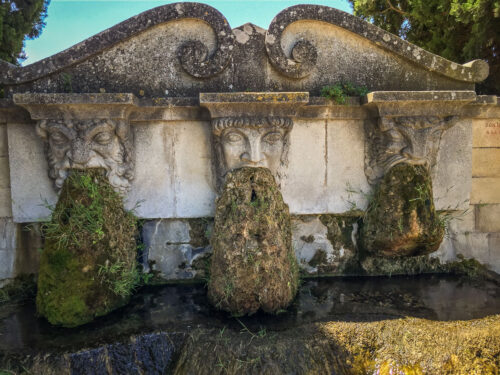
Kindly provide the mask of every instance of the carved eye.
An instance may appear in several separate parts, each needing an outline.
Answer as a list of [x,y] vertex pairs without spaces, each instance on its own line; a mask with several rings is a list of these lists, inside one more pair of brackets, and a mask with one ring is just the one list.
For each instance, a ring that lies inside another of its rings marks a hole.
[[224,136],[225,141],[233,143],[242,141],[243,140],[243,136],[239,133],[234,131],[229,133]]
[[53,131],[55,132],[51,132],[50,137],[51,142],[56,145],[62,145],[68,142],[68,139],[62,132],[58,131]]
[[99,133],[94,136],[93,141],[102,145],[106,145],[110,143],[113,138],[113,134],[109,132],[105,131]]
[[268,144],[272,145],[282,140],[282,134],[279,132],[272,132],[268,133],[262,138],[264,142],[268,143]]

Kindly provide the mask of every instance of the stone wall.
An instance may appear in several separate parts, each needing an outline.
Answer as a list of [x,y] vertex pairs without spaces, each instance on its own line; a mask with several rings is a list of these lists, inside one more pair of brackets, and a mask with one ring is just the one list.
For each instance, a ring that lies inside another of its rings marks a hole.
[[[108,162],[118,190],[126,196],[126,208],[133,209],[144,222],[142,233],[145,246],[142,263],[163,281],[206,277],[205,269],[210,253],[210,239],[219,177],[215,163],[213,126],[218,121],[273,123],[278,118],[290,126],[286,131],[286,160],[281,160],[279,179],[281,191],[292,216],[293,247],[305,275],[381,274],[435,272],[461,255],[474,258],[500,273],[500,109],[496,96],[477,96],[473,86],[488,76],[488,65],[480,60],[461,65],[445,60],[344,12],[323,6],[305,5],[287,8],[275,17],[267,31],[249,23],[232,29],[223,15],[205,4],[177,3],[149,10],[58,54],[23,68],[0,61],[0,81],[8,97],[0,100],[0,280],[36,271],[41,238],[38,224],[25,231],[26,224],[47,219],[69,164],[87,169]],[[437,211],[449,213],[448,232],[438,251],[428,256],[399,259],[381,259],[361,253],[356,239],[368,201],[376,183],[395,161],[427,166],[433,182],[433,199]],[[366,87],[370,93],[364,97],[351,97],[344,106],[319,96],[323,86],[344,82]],[[103,151],[81,164],[72,160],[89,152],[94,129],[106,129],[114,147]],[[50,138],[51,127],[67,135],[58,141]]]

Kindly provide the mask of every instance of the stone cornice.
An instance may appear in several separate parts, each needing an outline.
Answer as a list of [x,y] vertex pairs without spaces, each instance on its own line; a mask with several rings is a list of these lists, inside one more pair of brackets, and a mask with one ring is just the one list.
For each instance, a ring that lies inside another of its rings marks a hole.
[[299,107],[306,105],[309,101],[309,92],[236,92],[234,93],[200,93],[200,106],[205,107],[209,110],[212,118],[229,117],[237,117],[272,116],[295,116]]
[[315,46],[307,40],[301,40],[296,43],[291,52],[292,58],[288,58],[282,48],[281,40],[285,29],[291,24],[298,21],[311,20],[325,22],[342,28],[358,35],[389,51],[398,55],[426,69],[456,80],[468,82],[481,82],[489,75],[489,66],[485,61],[475,60],[463,65],[458,64],[429,52],[373,25],[355,16],[331,7],[316,5],[297,5],[285,9],[276,16],[271,23],[266,35],[266,47],[270,61],[276,69],[285,75],[294,78],[303,78],[310,74],[316,65],[317,53]]

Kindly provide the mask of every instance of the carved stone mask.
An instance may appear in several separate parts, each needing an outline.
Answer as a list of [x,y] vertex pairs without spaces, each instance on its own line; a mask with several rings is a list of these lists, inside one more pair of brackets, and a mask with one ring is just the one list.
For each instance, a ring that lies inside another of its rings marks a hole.
[[431,116],[416,116],[412,117],[381,118],[377,127],[371,128],[367,135],[370,142],[370,155],[368,165],[365,171],[370,183],[374,183],[391,168],[400,163],[406,163],[416,165],[423,165],[429,169],[434,165],[441,138],[444,131],[452,126],[457,122],[458,118],[454,116],[445,117]]
[[37,132],[46,143],[46,151],[49,167],[49,177],[54,180],[56,191],[61,188],[69,169],[104,168],[110,184],[120,193],[125,193],[129,188],[130,182],[133,178],[133,139],[128,122],[124,120],[99,120],[41,120],[37,126]]
[[244,167],[261,167],[269,169],[279,182],[283,174],[282,167],[286,166],[289,141],[289,132],[294,123],[288,118],[266,117],[268,118],[220,118],[213,120],[213,128],[218,178],[223,180],[225,175],[230,171]]

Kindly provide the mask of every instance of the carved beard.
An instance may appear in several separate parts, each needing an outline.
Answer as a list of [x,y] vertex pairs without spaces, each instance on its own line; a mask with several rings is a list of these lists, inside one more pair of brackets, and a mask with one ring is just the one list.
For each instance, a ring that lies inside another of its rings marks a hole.
[[[119,193],[124,194],[128,191],[130,186],[131,172],[129,167],[124,161],[124,147],[121,143],[119,144],[120,150],[114,155],[108,156],[105,158],[98,154],[99,167],[100,167],[106,170],[106,176],[111,186]],[[46,150],[48,158],[49,170],[49,177],[54,180],[54,184],[57,191],[60,191],[71,167],[70,159],[67,154],[70,150],[66,151],[64,159],[59,162],[53,151],[47,143],[46,146]]]

